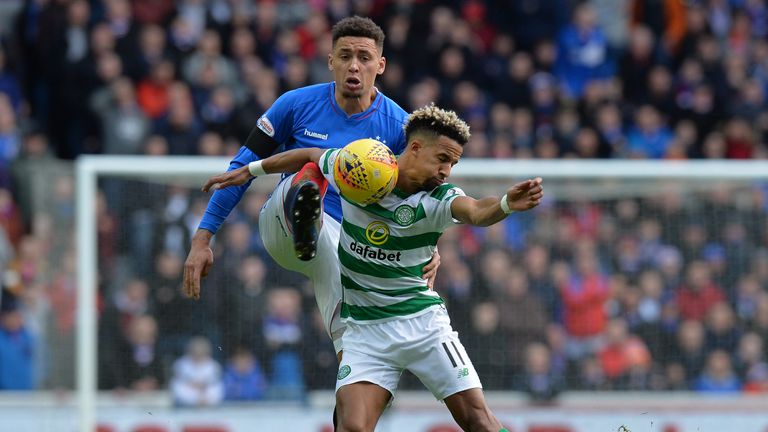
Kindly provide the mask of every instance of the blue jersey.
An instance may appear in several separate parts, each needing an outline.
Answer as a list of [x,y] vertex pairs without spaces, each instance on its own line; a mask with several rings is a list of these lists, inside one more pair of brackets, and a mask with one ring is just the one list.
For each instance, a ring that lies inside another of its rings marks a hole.
[[[403,127],[408,114],[394,102],[379,92],[370,107],[363,112],[348,116],[339,106],[335,98],[335,82],[331,82],[299,88],[285,93],[258,119],[256,126],[280,144],[279,151],[301,148],[317,147],[322,148],[340,148],[352,141],[365,138],[373,138],[387,145],[395,154],[399,154],[405,149],[405,137]],[[250,182],[242,186],[225,188],[214,192],[199,227],[215,233],[248,188]],[[341,221],[341,205],[337,192],[329,188],[325,196],[324,211],[337,220]],[[243,146],[230,164],[229,170],[237,169],[257,159],[257,155]]]

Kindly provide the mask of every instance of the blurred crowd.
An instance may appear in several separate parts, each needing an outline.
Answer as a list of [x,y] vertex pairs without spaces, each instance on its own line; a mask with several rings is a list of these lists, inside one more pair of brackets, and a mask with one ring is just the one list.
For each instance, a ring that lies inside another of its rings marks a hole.
[[[75,292],[74,195],[71,160],[81,154],[233,156],[259,117],[282,92],[331,79],[327,66],[331,24],[352,13],[371,17],[385,30],[387,67],[376,86],[408,111],[432,102],[457,111],[473,128],[465,157],[544,158],[759,159],[766,157],[768,138],[768,6],[765,0],[523,0],[519,1],[321,0],[7,0],[0,2],[0,264],[3,290],[0,305],[0,389],[72,388],[74,379]],[[571,389],[755,391],[768,390],[768,257],[767,190],[763,184],[740,184],[700,193],[682,191],[601,201],[562,201],[485,230],[455,229],[440,242],[442,260],[437,285],[488,389],[521,389],[541,401]],[[205,280],[201,302],[185,299],[180,290],[183,259],[208,199],[186,186],[111,180],[102,181],[96,208],[99,249],[99,386],[105,389],[170,390],[180,405],[214,404],[226,399],[301,398],[308,389],[333,388],[337,364],[305,280],[276,267],[260,245],[256,227],[264,193],[249,193],[216,237],[214,272]]]

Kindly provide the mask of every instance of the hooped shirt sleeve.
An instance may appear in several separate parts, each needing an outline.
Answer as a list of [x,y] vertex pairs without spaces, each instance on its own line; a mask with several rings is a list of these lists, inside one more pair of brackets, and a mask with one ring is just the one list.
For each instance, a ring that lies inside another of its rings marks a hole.
[[439,231],[461,223],[453,217],[451,210],[451,204],[454,199],[461,196],[466,196],[465,192],[460,188],[450,183],[445,183],[432,191],[426,199],[431,200],[430,207],[432,210],[432,214],[427,216],[433,218],[435,226]]
[[338,193],[339,191],[338,184],[337,186],[333,172],[333,168],[340,149],[329,149],[324,152],[319,159],[318,164],[320,168],[322,173],[327,180]]

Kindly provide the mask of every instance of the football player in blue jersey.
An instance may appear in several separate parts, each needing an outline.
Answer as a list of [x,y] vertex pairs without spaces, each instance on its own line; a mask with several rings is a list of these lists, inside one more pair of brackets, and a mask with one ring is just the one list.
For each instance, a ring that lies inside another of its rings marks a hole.
[[[389,146],[396,155],[406,148],[403,126],[408,113],[374,87],[376,76],[384,73],[386,61],[382,55],[384,36],[382,29],[369,19],[356,16],[342,19],[332,29],[332,50],[328,58],[328,66],[334,77],[333,82],[307,86],[285,93],[258,119],[244,146],[230,163],[229,172],[245,166],[253,161],[267,157],[278,151],[308,147],[339,148],[352,141],[363,138],[373,138]],[[344,327],[339,318],[342,291],[339,282],[339,265],[337,253],[341,215],[340,199],[334,190],[326,190],[327,184],[320,171],[308,169],[282,179],[263,208],[259,220],[259,231],[267,251],[284,268],[302,273],[313,281],[318,306],[337,353],[341,352],[341,337]],[[250,182],[243,185],[215,190],[193,240],[184,268],[183,287],[188,296],[199,299],[201,278],[208,273],[213,263],[213,255],[210,244],[211,239],[249,186]],[[431,287],[439,261],[437,253],[423,272]]]

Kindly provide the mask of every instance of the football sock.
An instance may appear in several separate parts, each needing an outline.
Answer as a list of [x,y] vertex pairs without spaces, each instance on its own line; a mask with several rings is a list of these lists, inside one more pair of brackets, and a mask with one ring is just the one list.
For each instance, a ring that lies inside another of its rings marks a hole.
[[321,197],[323,198],[328,187],[328,182],[323,175],[318,165],[313,162],[309,162],[303,166],[301,170],[298,171],[292,180],[291,185],[297,184],[302,181],[311,181],[317,185],[319,189]]

